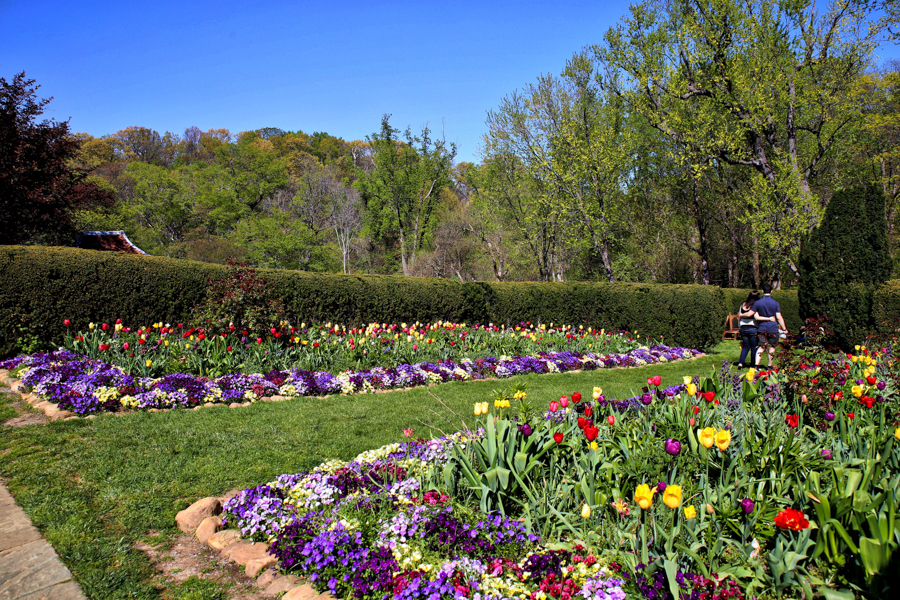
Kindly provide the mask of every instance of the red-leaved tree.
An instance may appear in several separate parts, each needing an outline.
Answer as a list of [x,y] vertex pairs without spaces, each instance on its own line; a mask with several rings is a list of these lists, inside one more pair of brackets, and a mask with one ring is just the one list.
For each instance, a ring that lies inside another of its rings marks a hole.
[[51,99],[37,99],[35,81],[26,79],[24,71],[14,76],[11,82],[0,76],[0,244],[26,244],[30,243],[72,245],[76,239],[71,215],[75,209],[113,203],[110,195],[86,180],[86,173],[69,168],[67,162],[77,152],[80,143],[69,131],[68,123],[50,120],[36,121]]

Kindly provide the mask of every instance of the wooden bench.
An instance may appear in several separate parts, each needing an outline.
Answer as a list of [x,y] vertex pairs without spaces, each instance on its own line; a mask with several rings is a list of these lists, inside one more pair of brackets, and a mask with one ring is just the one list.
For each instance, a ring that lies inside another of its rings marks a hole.
[[740,336],[739,318],[738,315],[728,315],[725,324],[725,329],[722,335],[722,340],[738,340]]

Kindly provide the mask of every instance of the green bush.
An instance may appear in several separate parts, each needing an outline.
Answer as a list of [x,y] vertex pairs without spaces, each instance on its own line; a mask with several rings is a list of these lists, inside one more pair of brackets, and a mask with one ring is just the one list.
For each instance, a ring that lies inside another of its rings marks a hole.
[[895,329],[896,326],[891,327],[884,324],[891,324],[900,317],[900,279],[894,279],[886,282],[874,291],[872,311],[876,328],[881,329]]
[[835,338],[834,342],[846,349],[858,343],[875,324],[871,310],[874,289],[889,278],[891,266],[886,234],[885,201],[883,190],[877,185],[871,184],[866,186],[858,186],[838,191],[830,200],[821,224],[812,231],[801,247],[799,266],[800,275],[799,300],[800,315],[803,319],[823,315],[827,317]]
[[[516,324],[525,321],[633,331],[672,344],[706,349],[719,339],[727,310],[724,291],[712,286],[687,285],[617,284],[580,282],[552,283],[484,283],[395,276],[358,276],[261,269],[259,275],[268,282],[273,297],[279,299],[292,323],[333,322],[358,325],[373,322],[428,322],[438,320],[472,323]],[[227,276],[227,267],[182,260],[66,248],[9,246],[0,248],[0,275],[4,283],[0,294],[0,356],[8,356],[21,350],[16,340],[22,339],[21,324],[23,318],[41,339],[58,344],[66,330],[62,320],[71,319],[71,330],[85,329],[89,323],[113,322],[118,318],[130,326],[147,326],[154,322],[189,323],[194,308],[204,303],[211,282]]]

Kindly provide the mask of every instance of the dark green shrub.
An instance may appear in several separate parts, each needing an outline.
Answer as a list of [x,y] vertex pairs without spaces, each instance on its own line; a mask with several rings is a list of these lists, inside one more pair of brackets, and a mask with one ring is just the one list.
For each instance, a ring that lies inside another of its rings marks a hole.
[[877,288],[874,294],[873,301],[873,318],[877,329],[883,332],[896,330],[898,325],[896,322],[900,317],[900,279],[894,279],[886,282]]
[[799,298],[800,316],[805,319],[822,315],[827,317],[835,335],[835,341],[845,350],[859,343],[875,323],[871,312],[873,294],[876,287],[888,278],[891,264],[887,246],[884,193],[879,186],[869,185],[849,188],[836,193],[830,201],[820,226],[813,230],[802,245],[799,264],[800,277]]

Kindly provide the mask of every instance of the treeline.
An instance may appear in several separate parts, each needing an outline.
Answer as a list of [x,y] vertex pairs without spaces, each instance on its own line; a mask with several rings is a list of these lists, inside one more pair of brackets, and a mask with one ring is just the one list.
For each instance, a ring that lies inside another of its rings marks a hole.
[[820,221],[834,190],[875,181],[885,193],[890,254],[897,265],[897,227],[900,187],[900,62],[874,69],[874,48],[897,28],[897,11],[833,0],[824,7],[804,3],[662,0],[639,3],[594,46],[576,52],[559,75],[545,75],[506,96],[488,115],[480,163],[454,162],[456,150],[428,129],[398,131],[385,115],[377,132],[350,142],[325,134],[269,128],[246,132],[191,127],[179,135],[134,126],[99,138],[79,133],[80,150],[70,164],[115,200],[113,205],[75,211],[75,222],[79,229],[124,229],[138,245],[152,254],[222,263],[231,255],[259,266],[322,272],[401,274],[485,281],[586,280],[715,284],[726,287],[756,287],[765,281],[796,283],[801,243]]

